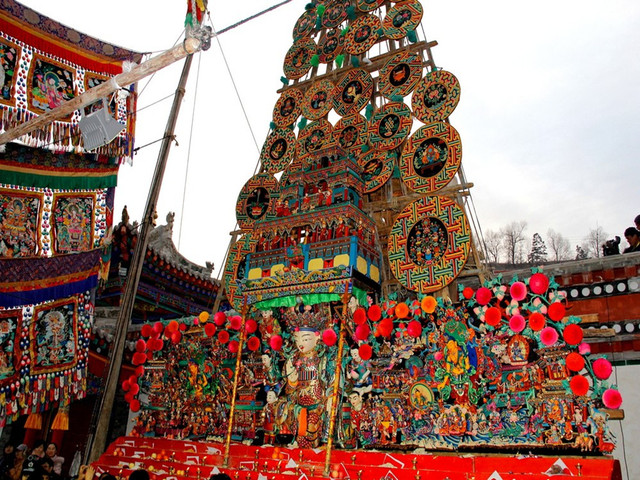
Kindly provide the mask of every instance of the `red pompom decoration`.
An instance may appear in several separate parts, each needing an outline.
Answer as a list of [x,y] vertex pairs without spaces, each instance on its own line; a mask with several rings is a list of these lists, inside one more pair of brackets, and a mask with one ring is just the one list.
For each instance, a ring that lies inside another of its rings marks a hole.
[[510,287],[509,292],[512,299],[516,301],[521,301],[526,297],[527,293],[527,286],[522,282],[518,281],[513,283]]
[[547,313],[550,319],[556,321],[560,321],[565,315],[565,309],[564,305],[560,302],[556,302],[549,305]]
[[210,337],[214,335],[216,331],[216,327],[215,324],[211,323],[206,323],[204,327],[205,336]]
[[566,358],[566,365],[568,369],[574,372],[579,372],[584,368],[585,362],[584,358],[578,353],[572,351]]
[[501,312],[499,308],[495,307],[490,307],[486,310],[484,318],[487,324],[493,327],[499,326],[501,319]]
[[139,384],[138,383],[134,383],[133,385],[132,383],[129,392],[134,396],[138,394],[140,390]]
[[146,354],[146,359],[148,360],[152,360],[153,358],[153,352],[151,351],[147,351]]
[[138,399],[132,399],[130,403],[130,408],[133,413],[138,412],[140,409],[140,403]]
[[156,339],[154,340],[155,344],[155,350],[158,351],[162,350],[164,346],[164,341],[161,339]]
[[151,325],[149,324],[144,324],[141,329],[141,336],[145,338],[147,338],[153,333],[153,329]]
[[224,344],[226,344],[229,340],[229,334],[227,331],[223,330],[222,330],[218,332],[218,339],[219,343]]
[[130,389],[131,385],[128,380],[124,380],[121,385],[122,389],[124,392],[128,392]]
[[589,389],[589,384],[588,379],[581,375],[576,375],[570,379],[570,388],[574,395],[579,396],[583,396],[587,394]]
[[485,287],[481,287],[476,291],[475,296],[476,294],[476,300],[479,304],[483,306],[488,304],[491,299],[493,295],[491,290]]
[[[179,325],[179,329],[182,333],[183,332],[187,330],[187,325],[184,323],[180,323]],[[194,322],[198,322],[198,318],[194,319]]]
[[144,365],[141,365],[137,367],[136,368],[135,372],[138,377],[139,377],[143,375],[145,370]]
[[370,359],[372,355],[372,349],[370,345],[365,343],[365,344],[360,345],[359,349],[358,347],[358,352],[361,358],[366,361]]
[[328,346],[334,346],[337,340],[337,336],[336,332],[332,329],[327,329],[323,331],[322,335],[322,339],[324,343]]
[[167,326],[167,330],[171,333],[175,332],[178,330],[179,326],[178,322],[174,320],[173,320],[169,322]]
[[607,389],[603,394],[602,399],[604,406],[611,409],[616,409],[620,407],[622,403],[622,399],[621,395],[618,390],[612,389]]
[[145,341],[141,339],[140,339],[136,341],[135,348],[138,353],[139,352],[145,352],[147,345]]
[[570,324],[565,327],[563,333],[563,337],[566,343],[570,345],[577,345],[581,343],[583,338],[583,332],[581,328],[576,324]]
[[242,318],[239,316],[234,316],[229,319],[230,327],[231,328],[235,330],[240,330],[240,329],[242,325]]
[[281,336],[279,335],[273,335],[269,340],[269,344],[274,351],[280,351],[283,345],[283,340]]
[[366,324],[359,325],[356,327],[354,337],[355,335],[356,340],[363,341],[367,339],[371,333],[369,325],[365,323]]
[[409,309],[406,303],[402,302],[399,302],[395,307],[395,314],[398,319],[403,319],[407,317],[409,313]]
[[178,344],[180,341],[182,337],[182,335],[180,331],[174,331],[171,335],[171,340],[173,344]]
[[551,346],[555,344],[558,340],[559,336],[557,331],[552,327],[546,327],[542,329],[540,334],[541,342],[546,346]]
[[385,337],[389,337],[391,335],[393,328],[393,323],[391,319],[390,318],[386,318],[381,320],[378,324],[377,330],[379,334]]
[[246,333],[250,334],[255,332],[256,331],[258,326],[256,321],[253,319],[247,319],[245,323],[245,329]]
[[140,365],[146,362],[147,358],[147,356],[143,353],[139,352],[135,352],[132,357],[132,363],[135,365]]
[[518,333],[525,329],[526,324],[525,320],[523,316],[519,314],[517,314],[512,316],[509,320],[509,326],[511,330],[515,333]]
[[214,315],[214,322],[217,326],[221,326],[225,323],[227,318],[225,313],[220,311]]
[[529,324],[530,328],[534,331],[540,331],[545,327],[546,323],[546,318],[542,314],[538,312],[533,312],[529,317]]
[[367,314],[369,319],[374,322],[378,321],[381,317],[381,312],[382,314],[380,307],[377,305],[371,305],[368,310]]
[[593,370],[594,374],[598,379],[603,380],[607,380],[610,376],[612,372],[612,365],[607,359],[603,358],[598,358],[593,363]]
[[472,298],[474,293],[473,289],[470,287],[465,287],[462,292],[463,297],[468,300]]
[[260,346],[260,340],[255,336],[251,336],[247,341],[247,346],[248,350],[252,351],[256,351]]
[[410,321],[407,327],[407,332],[410,336],[415,338],[419,337],[422,333],[422,326],[419,321],[415,320],[411,320],[413,321]]
[[238,341],[234,340],[233,340],[229,342],[228,347],[229,351],[233,353],[237,353],[239,348],[239,345]]
[[366,322],[366,313],[364,309],[365,308],[360,307],[354,312],[353,317],[354,323],[357,325],[361,325]]
[[156,322],[153,326],[153,330],[156,334],[160,334],[163,331],[164,327],[162,323],[160,322]]
[[530,277],[529,282],[529,287],[534,294],[541,295],[545,293],[549,285],[549,280],[547,276],[542,273],[535,273]]
[[131,403],[133,399],[133,395],[129,392],[124,395],[124,398],[127,403]]

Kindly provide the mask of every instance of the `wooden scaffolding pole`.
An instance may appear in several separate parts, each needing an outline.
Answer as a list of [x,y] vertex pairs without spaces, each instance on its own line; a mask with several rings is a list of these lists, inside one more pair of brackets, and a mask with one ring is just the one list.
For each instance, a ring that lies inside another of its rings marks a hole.
[[95,462],[105,450],[115,395],[118,384],[127,332],[134,305],[140,277],[151,230],[162,181],[171,145],[174,139],[174,132],[180,108],[185,92],[185,88],[192,61],[190,53],[186,58],[174,99],[171,112],[167,124],[160,150],[146,205],[143,219],[127,277],[115,330],[115,334],[106,383],[100,404],[99,416],[89,452],[88,462]]

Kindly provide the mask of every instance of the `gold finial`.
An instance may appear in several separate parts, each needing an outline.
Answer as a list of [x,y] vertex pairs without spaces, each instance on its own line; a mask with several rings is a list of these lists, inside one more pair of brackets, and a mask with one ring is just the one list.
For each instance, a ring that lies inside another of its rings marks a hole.
[[351,456],[351,464],[354,465],[355,465],[356,457],[355,453],[354,455]]
[[412,465],[414,470],[417,468],[417,459],[415,456],[412,461]]

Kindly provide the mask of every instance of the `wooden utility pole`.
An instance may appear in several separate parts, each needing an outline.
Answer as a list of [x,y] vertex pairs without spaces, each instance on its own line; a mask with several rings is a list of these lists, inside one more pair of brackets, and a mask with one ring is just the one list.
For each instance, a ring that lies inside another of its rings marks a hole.
[[127,277],[116,326],[107,379],[101,400],[99,414],[88,457],[88,462],[95,462],[105,450],[115,395],[118,384],[127,332],[133,310],[137,290],[154,217],[163,177],[171,145],[174,139],[174,132],[180,108],[185,91],[185,87],[192,61],[192,56],[190,53],[186,58],[164,135],[149,193],[143,219]]
[[124,72],[68,101],[56,108],[40,115],[27,122],[23,123],[0,134],[0,145],[5,144],[35,130],[71,114],[73,112],[102,98],[106,97],[120,88],[128,86],[161,69],[196,52],[201,49],[202,41],[196,38],[191,37],[185,39],[183,43],[133,68],[128,72]]

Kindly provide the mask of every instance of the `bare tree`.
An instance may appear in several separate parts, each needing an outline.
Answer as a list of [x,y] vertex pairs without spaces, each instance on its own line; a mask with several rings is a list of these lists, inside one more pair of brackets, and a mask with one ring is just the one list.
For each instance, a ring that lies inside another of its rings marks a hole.
[[586,247],[587,252],[590,258],[598,258],[602,256],[602,251],[601,247],[608,237],[608,233],[605,232],[602,227],[598,226],[594,229],[591,229],[588,234],[583,241],[583,247],[587,246]]
[[498,263],[500,255],[502,251],[502,237],[500,233],[489,229],[484,237],[484,244],[485,252],[488,258],[489,262],[494,263]]
[[515,222],[514,220],[500,230],[500,234],[502,237],[503,245],[506,251],[508,263],[515,264],[523,256],[524,250],[522,245],[525,240],[524,231],[527,225],[526,221]]
[[567,260],[571,259],[571,248],[569,240],[560,233],[553,230],[554,229],[549,229],[547,233],[547,240],[551,255],[555,261]]

